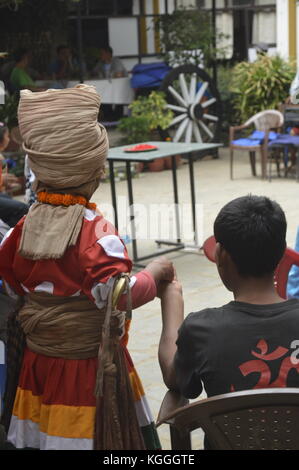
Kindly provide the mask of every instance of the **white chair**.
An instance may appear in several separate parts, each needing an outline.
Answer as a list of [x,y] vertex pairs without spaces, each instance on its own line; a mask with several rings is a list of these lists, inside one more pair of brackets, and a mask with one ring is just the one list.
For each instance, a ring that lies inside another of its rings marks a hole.
[[[230,158],[230,175],[233,180],[233,164],[234,150],[241,150],[249,152],[251,167],[253,176],[256,176],[255,158],[256,151],[260,151],[261,161],[261,170],[262,178],[266,178],[267,174],[268,144],[272,136],[275,137],[270,131],[279,131],[284,123],[284,116],[280,111],[274,110],[266,110],[261,112],[260,112],[253,116],[247,121],[243,125],[230,127],[229,136]],[[248,128],[253,125],[256,131],[248,137],[235,140],[235,132],[243,130]]]

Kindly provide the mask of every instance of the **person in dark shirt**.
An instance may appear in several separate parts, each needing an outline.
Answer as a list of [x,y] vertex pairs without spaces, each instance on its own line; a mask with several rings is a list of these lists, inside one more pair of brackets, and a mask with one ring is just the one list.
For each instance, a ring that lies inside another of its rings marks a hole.
[[50,72],[52,79],[58,82],[62,86],[60,87],[66,88],[68,82],[72,76],[74,69],[72,59],[71,51],[69,47],[65,45],[61,45],[56,48],[57,55],[56,59],[50,66]]
[[204,387],[208,397],[235,391],[272,387],[299,387],[299,299],[284,300],[278,296],[274,283],[274,272],[284,253],[286,246],[286,231],[287,225],[285,215],[280,206],[269,198],[250,195],[233,200],[220,211],[214,223],[214,234],[217,242],[215,255],[217,268],[221,279],[226,288],[233,293],[235,300],[219,308],[209,308],[198,312],[190,313],[182,324],[182,305],[180,287],[177,282],[166,284],[161,292],[163,327],[159,351],[159,358],[165,384],[171,389],[178,390],[187,398],[195,398],[200,395]]

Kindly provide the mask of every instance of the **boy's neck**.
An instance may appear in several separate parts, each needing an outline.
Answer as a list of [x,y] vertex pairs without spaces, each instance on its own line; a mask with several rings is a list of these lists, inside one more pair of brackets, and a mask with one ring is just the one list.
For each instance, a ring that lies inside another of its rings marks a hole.
[[272,276],[269,278],[261,278],[263,279],[252,278],[244,279],[238,283],[237,287],[233,290],[235,301],[236,301],[260,305],[263,305],[279,303],[285,301],[285,299],[281,298],[278,294],[274,285],[273,278]]

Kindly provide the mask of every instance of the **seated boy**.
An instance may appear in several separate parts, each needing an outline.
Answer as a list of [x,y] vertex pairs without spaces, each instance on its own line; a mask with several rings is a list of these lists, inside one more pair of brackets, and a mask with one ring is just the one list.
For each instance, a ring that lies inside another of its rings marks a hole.
[[264,197],[250,195],[233,200],[220,211],[214,223],[214,234],[217,242],[216,249],[216,263],[221,280],[227,289],[233,292],[235,300],[219,308],[210,308],[189,314],[180,327],[178,337],[176,329],[182,323],[183,309],[180,287],[176,282],[165,284],[164,291],[159,293],[162,299],[163,327],[159,352],[159,358],[165,383],[170,389],[179,390],[186,398],[196,398],[202,393],[203,385],[208,396],[223,394],[233,391],[271,387],[299,387],[299,301],[295,299],[285,300],[279,297],[274,286],[274,272],[285,251],[286,245],[286,221],[284,213],[277,203]]

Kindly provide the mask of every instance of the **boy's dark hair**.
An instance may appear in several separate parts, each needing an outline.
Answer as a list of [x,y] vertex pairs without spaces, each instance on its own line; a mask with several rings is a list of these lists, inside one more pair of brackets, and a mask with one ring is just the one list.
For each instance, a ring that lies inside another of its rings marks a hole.
[[5,134],[8,129],[8,128],[4,123],[0,122],[0,143],[2,143],[3,139]]
[[214,234],[217,242],[219,242],[230,255],[237,268],[240,275],[246,277],[250,276],[255,277],[261,277],[274,272],[283,255],[286,248],[286,232],[287,224],[285,215],[279,204],[265,197],[249,195],[247,196],[238,198],[230,202],[222,208],[214,223]]
[[13,56],[16,63],[20,62],[23,58],[23,57],[29,53],[29,49],[21,47],[14,51],[14,52]]

